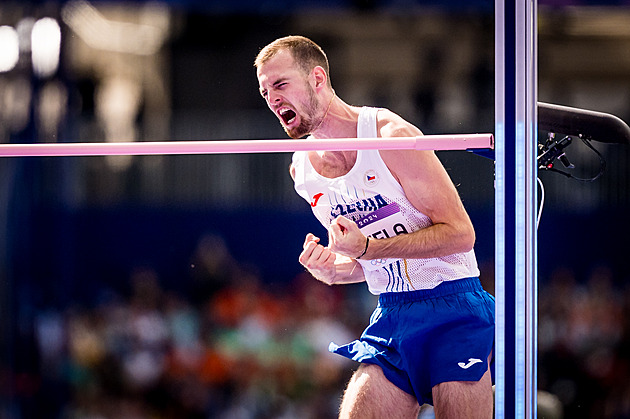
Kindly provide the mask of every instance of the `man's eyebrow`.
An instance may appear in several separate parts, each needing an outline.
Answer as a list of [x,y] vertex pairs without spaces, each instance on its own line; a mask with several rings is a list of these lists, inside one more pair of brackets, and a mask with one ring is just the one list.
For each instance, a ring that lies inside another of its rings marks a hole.
[[271,85],[274,87],[275,87],[282,83],[287,81],[289,79],[286,77],[282,77],[278,79]]
[[[271,87],[275,87],[274,88],[281,84],[285,82],[290,79],[287,77],[281,77],[271,84]],[[259,90],[261,94],[265,94],[263,93],[267,92],[267,88],[261,87],[260,86]]]

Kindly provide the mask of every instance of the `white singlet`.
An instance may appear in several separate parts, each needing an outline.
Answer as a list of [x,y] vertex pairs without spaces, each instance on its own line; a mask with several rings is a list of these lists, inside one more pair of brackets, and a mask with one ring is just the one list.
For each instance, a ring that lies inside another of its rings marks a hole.
[[[413,232],[433,224],[430,218],[419,211],[408,201],[401,186],[383,161],[378,150],[358,150],[355,164],[347,174],[334,178],[322,177],[312,166],[307,152],[300,151],[293,154],[292,164],[295,169],[295,191],[311,205],[313,213],[326,229],[339,214],[355,221],[363,233],[375,240]],[[358,260],[363,269],[370,292],[377,295],[384,292],[402,292],[433,288],[445,281],[480,276],[474,250],[464,253],[459,253],[437,258],[415,259],[390,259]],[[358,138],[377,138],[377,108],[362,107],[358,120]]]

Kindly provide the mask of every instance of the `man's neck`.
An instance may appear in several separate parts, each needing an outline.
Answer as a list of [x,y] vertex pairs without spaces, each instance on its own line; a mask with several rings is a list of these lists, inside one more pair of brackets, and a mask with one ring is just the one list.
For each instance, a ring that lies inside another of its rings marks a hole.
[[321,139],[330,138],[356,138],[357,134],[357,125],[360,108],[349,105],[335,95],[331,103],[326,116],[318,128],[310,134],[315,138]]

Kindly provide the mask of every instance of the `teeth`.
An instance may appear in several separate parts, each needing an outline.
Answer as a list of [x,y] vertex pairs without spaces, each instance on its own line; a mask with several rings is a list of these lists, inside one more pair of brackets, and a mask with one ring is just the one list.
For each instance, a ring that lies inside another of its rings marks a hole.
[[295,120],[296,116],[295,112],[289,108],[283,108],[278,111],[279,116],[283,119],[283,120],[286,124],[290,124],[291,123]]

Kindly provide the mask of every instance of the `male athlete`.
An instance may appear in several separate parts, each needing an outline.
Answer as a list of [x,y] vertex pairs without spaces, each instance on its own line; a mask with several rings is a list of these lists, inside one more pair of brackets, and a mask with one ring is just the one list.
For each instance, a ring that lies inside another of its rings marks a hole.
[[[433,151],[296,151],[290,170],[297,193],[309,202],[316,217],[328,230],[328,243],[325,247],[315,235],[307,233],[299,261],[314,277],[328,285],[366,281],[370,292],[380,295],[378,305],[360,339],[342,346],[331,344],[330,350],[361,363],[348,384],[340,408],[341,418],[416,418],[421,404],[433,404],[437,418],[491,418],[493,409],[491,364],[494,338],[494,299],[481,288],[473,246],[475,239],[474,229],[455,188]],[[279,38],[262,49],[255,61],[260,92],[291,138],[367,138],[423,135],[420,130],[389,110],[348,105],[336,95],[331,85],[326,55],[318,45],[300,35]]]

